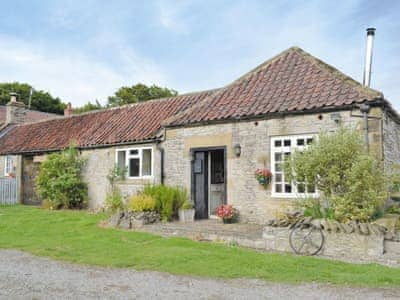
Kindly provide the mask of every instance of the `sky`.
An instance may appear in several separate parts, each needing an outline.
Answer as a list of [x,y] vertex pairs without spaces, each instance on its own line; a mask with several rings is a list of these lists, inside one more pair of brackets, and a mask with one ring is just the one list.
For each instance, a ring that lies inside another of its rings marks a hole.
[[292,46],[297,46],[330,64],[357,80],[362,82],[365,55],[366,27],[377,27],[372,72],[371,87],[383,92],[396,108],[400,110],[400,1],[373,0],[321,1],[214,0],[184,1],[134,1],[42,0],[38,1],[0,0],[0,82],[27,82],[37,89],[47,91],[74,106],[79,106],[89,101],[99,100],[102,104],[120,87],[138,83],[153,84],[172,88],[182,93],[215,88],[226,85],[263,62]]

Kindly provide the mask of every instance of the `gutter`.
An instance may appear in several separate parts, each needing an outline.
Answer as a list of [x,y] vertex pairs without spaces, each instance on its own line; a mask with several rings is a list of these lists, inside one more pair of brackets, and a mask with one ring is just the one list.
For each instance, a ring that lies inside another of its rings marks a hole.
[[[87,150],[96,149],[107,148],[117,146],[129,145],[146,144],[152,144],[160,142],[160,138],[153,138],[153,139],[138,141],[130,141],[117,143],[105,144],[93,145],[83,146],[81,147],[77,146],[75,147],[79,150]],[[63,147],[65,148],[42,149],[13,152],[7,152],[1,153],[0,151],[0,155],[36,155],[45,153],[49,153],[61,151],[65,150],[68,147]]]

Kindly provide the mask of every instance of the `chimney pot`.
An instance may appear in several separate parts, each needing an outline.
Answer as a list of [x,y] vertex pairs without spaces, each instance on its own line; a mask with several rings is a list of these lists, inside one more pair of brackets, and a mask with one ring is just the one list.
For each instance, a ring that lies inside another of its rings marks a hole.
[[71,105],[70,101],[67,105],[66,109],[64,111],[64,116],[71,116],[73,113],[72,103]]
[[26,112],[25,104],[22,102],[17,101],[18,94],[13,92],[11,93],[10,94],[10,100],[8,104],[7,102],[6,109],[6,124],[19,124],[25,122]]
[[10,95],[10,102],[17,102],[18,94],[14,92],[11,92]]

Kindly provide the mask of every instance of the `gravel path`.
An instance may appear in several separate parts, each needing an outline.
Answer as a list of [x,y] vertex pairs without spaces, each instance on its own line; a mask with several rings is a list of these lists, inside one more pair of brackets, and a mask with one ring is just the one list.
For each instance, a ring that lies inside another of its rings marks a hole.
[[0,250],[0,299],[89,299],[93,298],[124,299],[266,299],[400,299],[400,289],[377,289],[341,288],[317,284],[291,285],[265,282],[260,280],[220,280],[183,276],[177,276],[157,272],[143,271],[137,271],[130,269],[121,269],[93,267],[70,264],[33,256],[23,252],[12,250]]

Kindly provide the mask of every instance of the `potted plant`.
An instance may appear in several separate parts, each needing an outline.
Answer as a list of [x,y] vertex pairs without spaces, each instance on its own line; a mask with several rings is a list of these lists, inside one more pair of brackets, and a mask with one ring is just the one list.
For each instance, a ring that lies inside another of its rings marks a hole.
[[257,169],[255,172],[255,176],[260,185],[264,186],[264,187],[268,185],[270,183],[272,176],[272,172],[268,169],[265,168],[261,169]]
[[178,211],[179,219],[182,222],[194,222],[195,212],[195,210],[190,202],[186,201],[185,201]]
[[220,218],[221,218],[224,224],[228,224],[233,223],[237,221],[238,213],[237,209],[235,209],[232,205],[224,204],[219,206],[218,206],[216,210],[216,215]]

